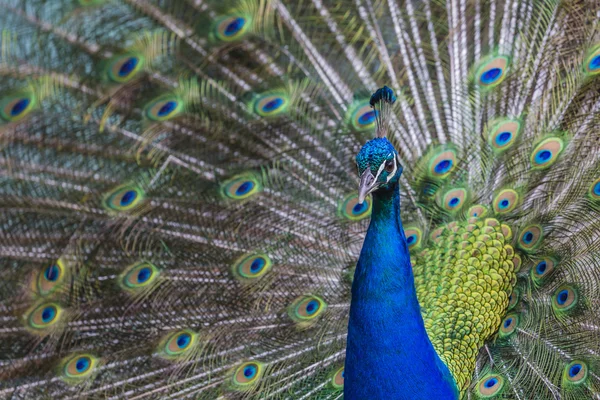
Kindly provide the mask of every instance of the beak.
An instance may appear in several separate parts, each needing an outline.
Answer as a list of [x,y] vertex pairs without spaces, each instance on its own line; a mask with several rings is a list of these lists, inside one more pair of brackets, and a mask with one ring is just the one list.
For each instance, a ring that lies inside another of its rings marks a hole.
[[363,203],[367,195],[376,190],[379,186],[369,167],[367,167],[363,173],[360,178],[358,202],[359,204]]

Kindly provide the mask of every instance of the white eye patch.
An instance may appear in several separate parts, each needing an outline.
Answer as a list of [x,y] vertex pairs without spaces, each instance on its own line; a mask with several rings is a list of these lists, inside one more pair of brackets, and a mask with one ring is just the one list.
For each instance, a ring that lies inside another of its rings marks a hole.
[[[376,175],[375,176],[375,180],[376,182],[378,178],[381,173],[385,167],[386,160],[384,160],[381,164],[378,170]],[[390,154],[385,158],[390,157],[388,156],[392,154],[390,152]]]
[[[392,159],[394,163],[394,167],[393,171],[389,174],[386,180],[387,184],[395,174],[396,173],[398,164],[396,160],[396,157]],[[375,180],[377,180],[379,176],[383,171],[388,160],[387,159],[383,162],[382,162],[379,168],[375,177]],[[393,154],[391,152],[388,156],[388,157]]]

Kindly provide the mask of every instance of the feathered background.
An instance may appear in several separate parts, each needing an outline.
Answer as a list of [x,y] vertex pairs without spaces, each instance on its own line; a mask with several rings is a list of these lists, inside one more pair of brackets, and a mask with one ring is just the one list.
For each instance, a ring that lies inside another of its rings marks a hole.
[[[502,303],[508,313],[490,315],[490,336],[483,348],[459,351],[464,336],[440,344],[455,349],[443,360],[448,364],[468,353],[477,359],[474,372],[460,377],[463,398],[582,399],[599,397],[600,217],[600,4],[593,0],[376,0],[332,1],[1,0],[0,77],[0,399],[55,398],[132,399],[155,398],[235,399],[242,398],[337,399],[342,397],[344,354],[351,283],[372,203],[357,204],[355,155],[366,140],[373,138],[376,114],[369,104],[369,94],[384,84],[394,89],[398,98],[392,111],[388,137],[398,151],[404,171],[401,181],[402,217],[413,256],[417,288],[425,317],[431,304],[451,304],[429,284],[445,274],[454,287],[471,278],[456,266],[456,252],[469,246],[456,233],[454,221],[470,221],[483,231],[486,216],[510,228],[503,237],[514,247],[515,289]],[[456,334],[465,314],[445,315],[437,310],[427,316]],[[486,303],[493,295],[473,287],[464,301]]]

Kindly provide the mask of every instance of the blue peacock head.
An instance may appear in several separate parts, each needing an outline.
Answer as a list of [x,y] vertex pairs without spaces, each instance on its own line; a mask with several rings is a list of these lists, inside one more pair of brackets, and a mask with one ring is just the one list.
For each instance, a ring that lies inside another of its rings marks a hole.
[[361,149],[356,157],[358,172],[360,178],[359,191],[359,203],[362,203],[368,194],[381,190],[388,190],[397,184],[403,169],[397,151],[390,142],[386,139],[387,129],[386,119],[390,112],[391,105],[397,100],[392,90],[385,85],[383,88],[379,89],[371,96],[370,104],[377,112],[377,137],[367,142]]

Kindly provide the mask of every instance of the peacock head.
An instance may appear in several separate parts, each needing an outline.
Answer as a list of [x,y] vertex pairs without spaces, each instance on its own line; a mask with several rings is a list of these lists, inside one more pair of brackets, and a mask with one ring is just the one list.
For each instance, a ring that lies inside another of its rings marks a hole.
[[361,149],[356,157],[358,172],[360,178],[359,189],[359,197],[358,201],[362,204],[368,194],[382,190],[389,190],[397,185],[403,169],[397,152],[393,145],[386,139],[387,129],[387,117],[390,113],[390,106],[395,102],[396,98],[392,90],[385,85],[383,88],[379,89],[371,96],[370,103],[375,110],[375,114],[377,117],[377,137],[367,142]]
[[356,158],[360,180],[359,187],[359,203],[362,203],[368,194],[381,190],[389,190],[397,184],[403,170],[399,160],[398,153],[390,142],[385,138],[375,138],[366,143],[361,149]]

